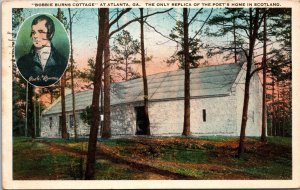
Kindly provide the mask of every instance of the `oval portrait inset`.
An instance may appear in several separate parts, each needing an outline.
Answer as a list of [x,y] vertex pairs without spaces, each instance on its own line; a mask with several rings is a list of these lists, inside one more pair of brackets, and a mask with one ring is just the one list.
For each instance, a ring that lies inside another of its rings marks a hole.
[[61,78],[67,67],[70,49],[69,38],[67,33],[62,23],[58,19],[51,15],[45,14],[38,14],[27,18],[21,26],[17,35],[17,39],[15,49],[15,55],[17,62],[17,67],[23,78],[33,85],[43,87],[51,85],[57,82]]

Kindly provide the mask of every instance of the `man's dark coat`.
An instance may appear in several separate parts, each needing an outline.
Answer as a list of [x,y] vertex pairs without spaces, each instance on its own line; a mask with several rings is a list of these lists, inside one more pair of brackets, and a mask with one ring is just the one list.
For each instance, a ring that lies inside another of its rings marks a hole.
[[47,61],[44,69],[43,69],[38,55],[35,51],[33,45],[29,53],[23,56],[17,61],[17,65],[20,72],[24,78],[32,84],[36,86],[48,86],[53,84],[57,82],[60,78],[64,72],[67,66],[67,59],[60,54],[53,46],[51,43],[51,52]]

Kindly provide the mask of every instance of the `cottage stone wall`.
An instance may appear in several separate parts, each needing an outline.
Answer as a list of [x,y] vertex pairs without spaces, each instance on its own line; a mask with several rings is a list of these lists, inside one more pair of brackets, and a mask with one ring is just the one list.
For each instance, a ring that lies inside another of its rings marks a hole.
[[[192,135],[214,135],[239,136],[242,113],[244,92],[244,84],[239,84],[234,88],[231,96],[205,98],[199,99],[191,99],[191,131]],[[184,104],[184,100],[172,100],[168,101],[149,102],[149,114],[151,125],[151,134],[155,136],[178,136],[182,134],[183,126]],[[113,136],[135,135],[136,131],[136,114],[135,107],[142,106],[142,103],[137,103],[133,104],[127,104],[112,106],[111,109],[111,131]],[[251,93],[249,103],[248,119],[246,131],[246,136],[259,136],[261,132],[261,86],[252,84],[250,88]],[[42,117],[42,124],[41,137],[56,138],[61,136],[59,129],[59,114],[53,114],[44,116]],[[88,136],[90,129],[80,118],[79,112],[77,115],[77,132],[79,136]],[[74,127],[70,127],[70,117],[71,113],[67,113],[67,129],[70,137],[74,137]],[[206,113],[206,121],[203,121],[203,109]],[[252,80],[255,82],[260,82],[255,80],[259,80],[257,76]],[[52,126],[50,129],[50,117],[52,117]]]
[[[59,128],[59,118],[60,114],[53,114],[49,115],[44,115],[42,116],[41,125],[41,137],[56,138],[60,138],[61,136],[61,131]],[[80,118],[80,112],[77,112],[76,114],[77,128],[77,132],[78,136],[86,136],[89,134],[90,128],[88,125],[83,122]],[[70,126],[70,115],[72,115],[72,113],[71,112],[67,112],[66,115],[66,119],[67,133],[68,131],[70,137],[74,137],[74,126]],[[52,118],[52,125],[50,128],[50,118]]]
[[[191,99],[191,115],[190,119],[191,123],[191,131],[192,135],[234,135],[235,131],[236,122],[235,121],[235,103],[234,98],[228,96],[223,97],[219,97],[198,99]],[[181,135],[183,130],[184,112],[184,100],[175,100],[173,101],[157,102],[151,103],[149,111],[151,126],[151,133],[154,135]],[[203,120],[203,109],[206,113],[206,121]]]
[[[252,78],[250,84],[250,95],[248,109],[248,117],[246,131],[246,136],[260,136],[261,134],[261,129],[262,121],[261,122],[262,115],[262,88],[261,83],[259,77],[255,74]],[[244,96],[245,82],[244,84],[245,78],[245,72],[241,72],[241,75],[239,76],[241,79],[237,84],[235,88],[237,101],[238,103],[236,111],[237,119],[237,136],[240,135],[240,130],[242,119],[243,106]],[[242,81],[244,82],[239,82]]]
[[[229,96],[218,97],[199,99],[191,99],[191,131],[193,135],[236,135],[236,114],[235,110],[236,108],[235,97]],[[151,125],[151,134],[159,136],[162,135],[166,136],[177,135],[181,135],[183,128],[184,100],[174,100],[170,101],[149,102],[149,114]],[[112,135],[116,136],[123,135],[135,135],[136,129],[136,119],[135,106],[141,106],[141,104],[125,104],[127,105],[112,106],[112,112],[111,119]],[[206,112],[206,122],[203,121],[203,108]]]
[[[41,123],[41,137],[45,137],[52,138],[59,137],[59,128],[58,130],[59,122],[59,118],[57,114],[53,115],[42,116]],[[50,123],[50,118],[52,118],[52,126]]]
[[136,115],[134,107],[139,105],[137,104],[124,104],[122,105],[112,106],[111,109],[111,132],[113,136],[128,135],[135,135],[136,129]]

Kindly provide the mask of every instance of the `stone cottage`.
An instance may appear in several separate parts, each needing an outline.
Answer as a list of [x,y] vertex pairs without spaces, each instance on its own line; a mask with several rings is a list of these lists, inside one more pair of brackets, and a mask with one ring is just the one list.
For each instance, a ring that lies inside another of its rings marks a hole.
[[[223,64],[203,67],[190,70],[191,118],[191,129],[192,135],[199,136],[217,135],[232,136],[239,136],[242,115],[244,92],[245,72],[245,68],[239,64]],[[165,72],[148,76],[149,98],[149,114],[151,126],[151,135],[158,136],[176,136],[181,135],[183,129],[184,101],[184,70]],[[112,136],[135,135],[141,135],[145,134],[143,122],[143,87],[142,78],[112,84],[111,91],[111,126]],[[248,116],[248,120],[246,132],[246,136],[259,136],[261,133],[261,128],[262,86],[259,78],[256,73],[251,80]],[[59,99],[42,112],[41,137],[59,137],[60,133],[61,103]],[[76,115],[78,126],[78,134],[86,137],[89,133],[89,126],[80,119],[80,114],[87,106],[91,105],[92,99],[92,91],[77,92],[75,96],[76,104]],[[66,97],[67,126],[70,136],[74,135],[72,108],[72,97],[70,93]]]

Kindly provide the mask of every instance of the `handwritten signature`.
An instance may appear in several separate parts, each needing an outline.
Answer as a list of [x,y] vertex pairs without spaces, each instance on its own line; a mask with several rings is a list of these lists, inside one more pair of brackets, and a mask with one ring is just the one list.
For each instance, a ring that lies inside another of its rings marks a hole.
[[49,80],[57,80],[60,78],[56,77],[49,77],[46,75],[42,75],[40,76],[35,77],[31,76],[29,77],[29,81],[32,82],[38,82],[43,81],[47,82]]

